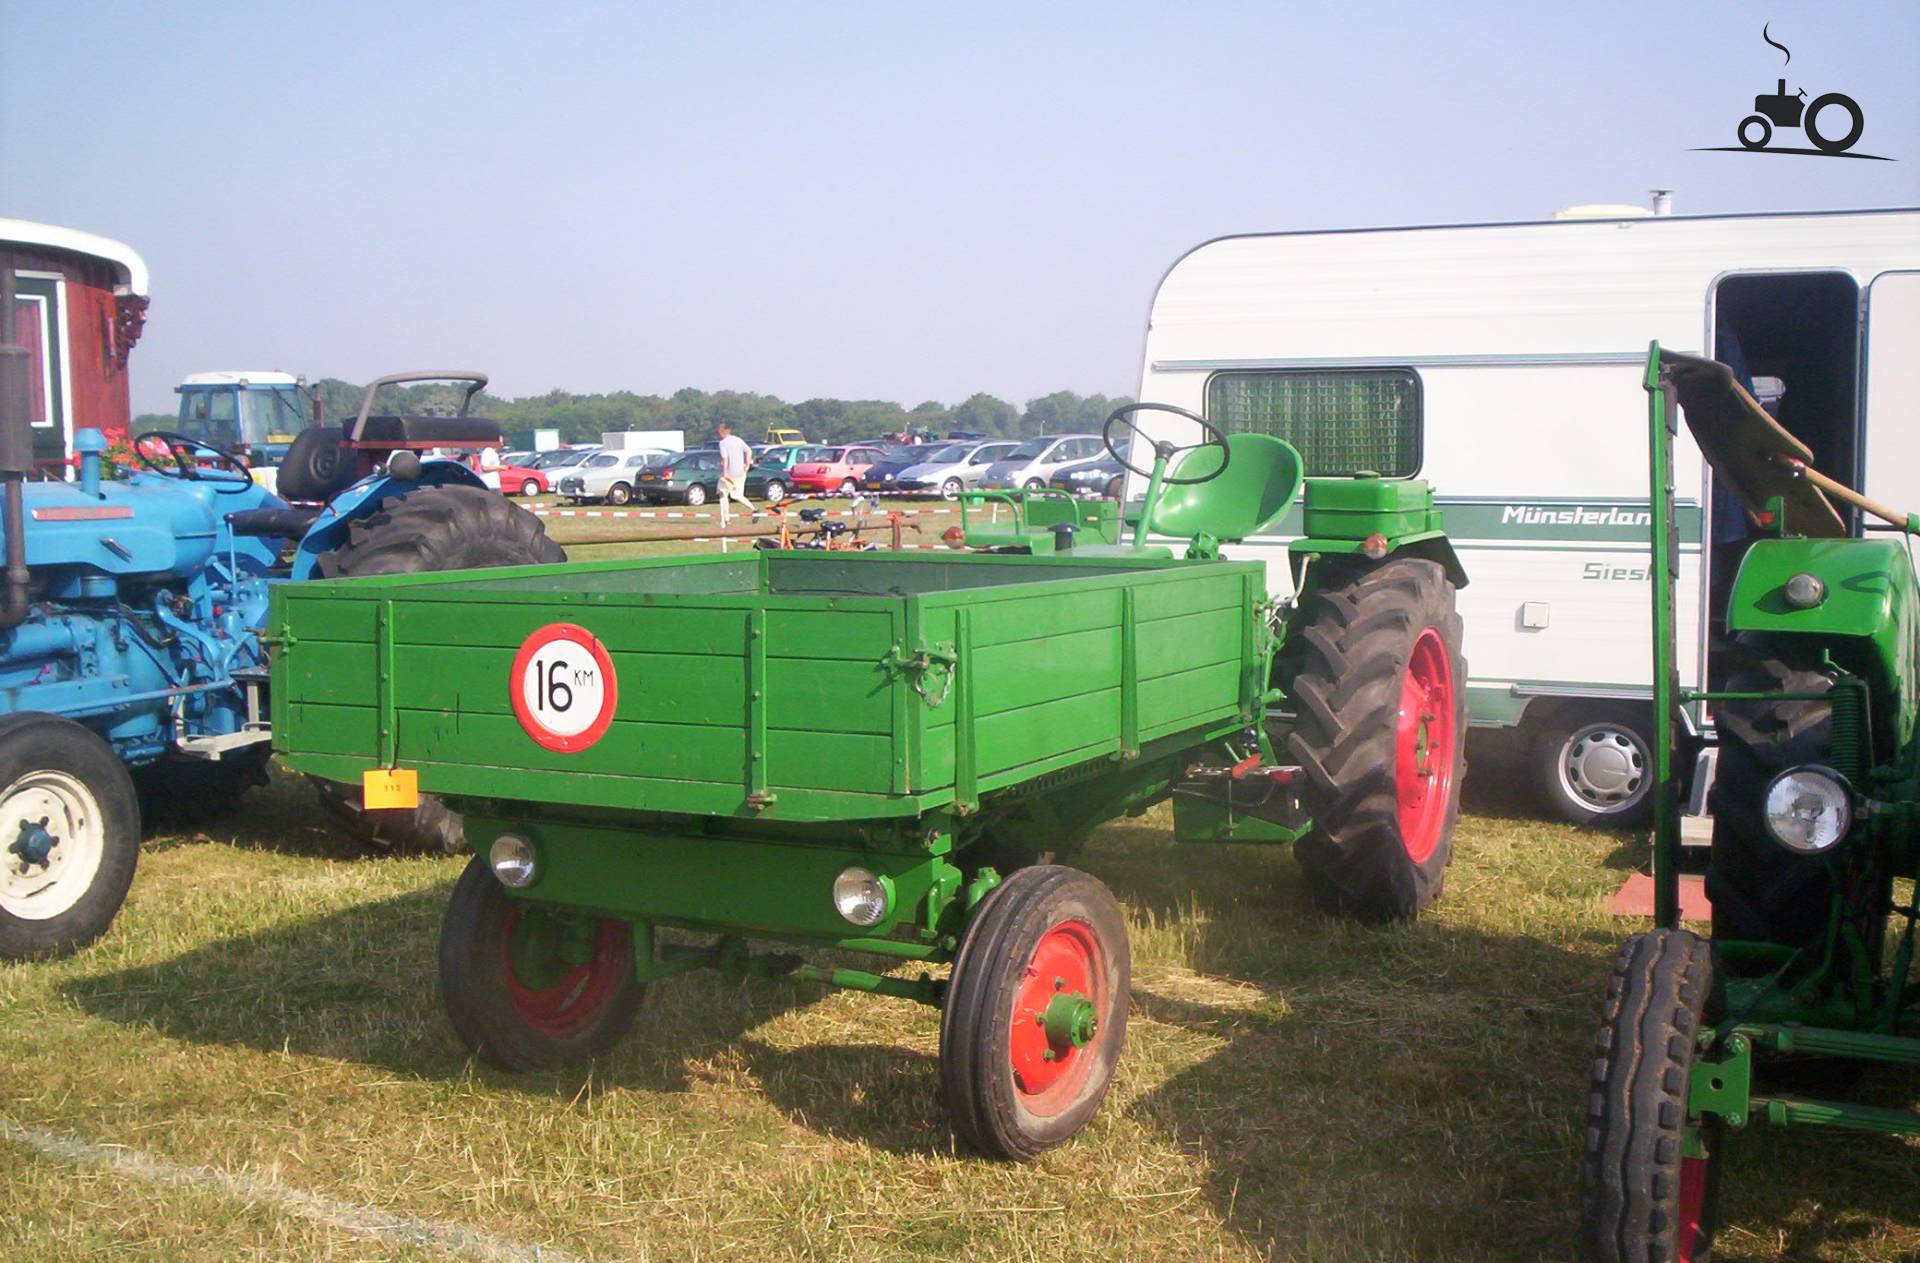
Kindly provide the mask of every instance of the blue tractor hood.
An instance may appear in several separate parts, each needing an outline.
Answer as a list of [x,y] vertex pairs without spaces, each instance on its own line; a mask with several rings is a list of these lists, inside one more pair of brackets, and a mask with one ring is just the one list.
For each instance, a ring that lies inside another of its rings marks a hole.
[[103,481],[95,492],[79,484],[60,482],[29,483],[23,488],[27,565],[36,576],[51,579],[49,595],[62,595],[57,575],[71,580],[88,573],[116,577],[187,578],[201,571],[217,548],[225,548],[224,514],[281,502],[256,485],[231,494],[221,492],[212,480],[193,481],[140,473],[125,481]]

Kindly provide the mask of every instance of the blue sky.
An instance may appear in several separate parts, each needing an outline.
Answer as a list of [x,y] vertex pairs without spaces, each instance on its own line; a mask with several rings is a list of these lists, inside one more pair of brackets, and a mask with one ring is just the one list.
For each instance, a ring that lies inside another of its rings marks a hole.
[[[153,310],[135,361],[135,409],[170,409],[170,386],[190,370],[269,367],[358,378],[412,366],[480,366],[505,391],[710,388],[951,402],[979,388],[1017,400],[1048,390],[1131,391],[1150,291],[1174,256],[1208,236],[1251,230],[1533,218],[1582,201],[1643,202],[1650,187],[1673,187],[1680,213],[1920,204],[1920,3],[1341,4],[837,5],[87,3],[0,0],[0,213],[94,230],[133,243],[153,268]],[[1732,141],[1735,123],[1782,72],[1793,88],[1851,93],[1868,115],[1860,150],[1897,157],[1892,163],[1691,152]],[[1794,52],[1791,66],[1760,40],[1763,21]]]

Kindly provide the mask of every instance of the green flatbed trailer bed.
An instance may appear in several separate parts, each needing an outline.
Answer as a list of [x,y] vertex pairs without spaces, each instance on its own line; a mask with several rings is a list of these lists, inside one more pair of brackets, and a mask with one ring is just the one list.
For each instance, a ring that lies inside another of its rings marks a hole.
[[[356,782],[374,768],[412,768],[424,791],[459,797],[772,822],[868,821],[976,809],[983,796],[1095,760],[1129,760],[1171,738],[1191,744],[1248,726],[1258,715],[1265,663],[1255,632],[1266,589],[1259,563],[1186,564],[1161,558],[1091,558],[1071,563],[1027,556],[759,553],[307,583],[276,590],[271,615],[276,748],[287,765],[328,779]],[[588,746],[568,751],[541,744],[515,716],[513,662],[527,638],[554,624],[583,627],[606,648],[618,686],[609,728]]]

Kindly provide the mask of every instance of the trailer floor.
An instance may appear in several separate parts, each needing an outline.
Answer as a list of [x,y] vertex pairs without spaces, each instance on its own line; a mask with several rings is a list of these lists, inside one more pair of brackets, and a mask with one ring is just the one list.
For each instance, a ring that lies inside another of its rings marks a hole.
[[[323,828],[304,783],[281,775],[227,827],[154,840],[122,917],[106,939],[74,960],[0,970],[0,1257],[63,1259],[887,1259],[1030,1258],[1518,1260],[1569,1256],[1580,1111],[1593,1018],[1624,924],[1608,914],[1607,898],[1645,857],[1641,844],[1542,822],[1471,791],[1448,891],[1432,917],[1412,929],[1365,929],[1316,917],[1284,852],[1176,847],[1164,812],[1104,831],[1081,861],[1113,886],[1129,913],[1135,953],[1134,1020],[1116,1093],[1084,1138],[1028,1167],[1001,1166],[955,1152],[936,1099],[937,1014],[869,997],[683,977],[658,986],[634,1035],[592,1073],[504,1076],[470,1064],[439,1014],[433,983],[437,922],[459,860],[357,858]],[[1920,1257],[1919,1145],[1810,1133],[1756,1137],[1734,1149],[1720,1259],[1900,1260]],[[1883,1103],[1920,1102],[1920,1075],[1883,1086]]]

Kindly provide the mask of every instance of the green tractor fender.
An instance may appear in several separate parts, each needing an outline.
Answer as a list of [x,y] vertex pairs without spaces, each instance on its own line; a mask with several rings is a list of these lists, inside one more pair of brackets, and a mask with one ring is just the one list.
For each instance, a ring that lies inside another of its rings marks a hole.
[[1728,631],[1802,637],[1825,646],[1834,663],[1863,676],[1871,691],[1871,713],[1898,717],[1899,731],[1876,735],[1904,746],[1911,739],[1915,722],[1913,701],[1920,693],[1920,607],[1913,564],[1901,539],[1785,537],[1755,540],[1742,558],[1729,599],[1727,622]]
[[1465,588],[1468,576],[1444,530],[1443,513],[1434,506],[1431,485],[1419,479],[1386,479],[1365,471],[1350,478],[1308,478],[1305,484],[1302,537],[1289,543],[1297,583],[1308,558],[1313,556],[1358,557],[1377,562],[1392,556],[1415,556],[1440,563],[1455,588]]

